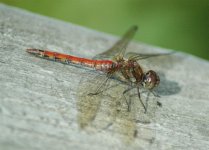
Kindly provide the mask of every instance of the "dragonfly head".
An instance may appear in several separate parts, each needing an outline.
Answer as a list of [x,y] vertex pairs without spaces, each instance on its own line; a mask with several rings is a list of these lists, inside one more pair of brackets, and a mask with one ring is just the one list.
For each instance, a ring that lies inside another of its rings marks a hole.
[[156,72],[152,70],[150,70],[145,74],[144,74],[142,82],[142,84],[146,89],[150,89],[150,90],[159,85],[160,81],[160,79]]

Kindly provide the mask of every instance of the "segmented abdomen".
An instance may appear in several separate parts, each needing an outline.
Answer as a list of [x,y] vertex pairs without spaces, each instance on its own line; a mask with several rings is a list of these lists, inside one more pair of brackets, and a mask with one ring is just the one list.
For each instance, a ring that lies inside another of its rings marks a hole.
[[39,57],[48,59],[64,63],[69,64],[75,64],[85,66],[91,68],[95,68],[93,69],[104,71],[106,72],[113,67],[116,66],[114,62],[109,60],[95,60],[84,58],[74,56],[50,51],[37,49],[27,49],[27,52],[34,55]]

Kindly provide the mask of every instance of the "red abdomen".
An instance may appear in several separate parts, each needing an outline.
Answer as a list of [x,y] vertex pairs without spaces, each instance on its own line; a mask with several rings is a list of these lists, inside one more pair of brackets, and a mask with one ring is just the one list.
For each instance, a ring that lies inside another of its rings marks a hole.
[[114,66],[116,66],[114,62],[109,60],[95,60],[84,58],[74,56],[60,53],[45,50],[35,49],[27,49],[27,52],[31,54],[35,55],[39,57],[48,59],[64,63],[69,64],[75,64],[85,66],[91,68],[95,68],[93,69],[100,70],[106,72],[107,72]]

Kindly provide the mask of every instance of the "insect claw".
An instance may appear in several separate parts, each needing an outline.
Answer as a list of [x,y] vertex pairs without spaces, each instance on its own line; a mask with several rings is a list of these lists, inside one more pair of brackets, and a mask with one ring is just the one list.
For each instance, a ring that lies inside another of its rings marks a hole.
[[148,113],[147,112],[147,110],[145,106],[144,108],[144,114]]
[[157,100],[157,105],[160,107],[162,107],[162,103],[158,101]]
[[161,96],[157,94],[156,93],[156,97],[160,98]]

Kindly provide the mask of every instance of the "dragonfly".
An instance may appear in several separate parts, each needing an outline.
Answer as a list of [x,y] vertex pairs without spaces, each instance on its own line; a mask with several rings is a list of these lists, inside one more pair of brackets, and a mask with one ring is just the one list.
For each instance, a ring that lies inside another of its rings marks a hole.
[[[123,94],[126,101],[127,106],[127,111],[130,111],[131,101],[128,101],[125,94],[135,88],[137,91],[138,98],[143,108],[145,113],[147,112],[147,108],[143,102],[141,96],[140,89],[143,88],[147,90],[148,92],[153,94],[154,96],[159,97],[153,90],[160,84],[160,79],[158,75],[155,71],[151,70],[144,72],[141,66],[138,62],[140,60],[163,55],[168,55],[171,53],[164,53],[166,54],[158,53],[148,54],[142,53],[138,53],[130,52],[126,53],[127,46],[135,34],[138,29],[138,26],[132,26],[123,36],[123,37],[114,44],[111,48],[106,51],[102,53],[98,54],[94,57],[92,59],[79,57],[75,56],[52,51],[48,50],[43,50],[34,48],[30,48],[26,50],[29,53],[38,57],[59,62],[66,64],[71,64],[83,66],[94,69],[94,70],[102,72],[106,74],[106,78],[97,88],[95,92],[88,94],[91,95],[96,95],[103,91],[101,89],[107,82],[111,78],[115,77],[129,85],[128,88],[123,91]],[[161,106],[161,102],[157,102],[157,105]],[[127,54],[128,58],[124,58]]]

